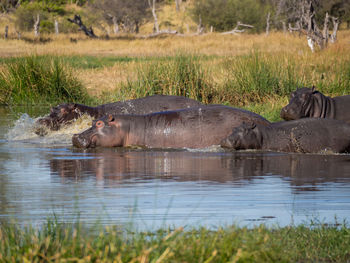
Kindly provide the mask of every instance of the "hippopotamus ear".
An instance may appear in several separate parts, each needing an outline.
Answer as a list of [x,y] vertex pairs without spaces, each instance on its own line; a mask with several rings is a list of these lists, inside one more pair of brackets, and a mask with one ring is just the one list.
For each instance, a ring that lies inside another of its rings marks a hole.
[[78,109],[77,104],[73,103],[67,105],[68,111],[72,112],[77,110]]
[[247,122],[243,122],[242,125],[244,128],[250,129],[254,129],[256,126],[257,125],[253,122],[249,121]]
[[312,90],[311,88],[313,94],[317,92],[316,87],[314,86],[312,86]]

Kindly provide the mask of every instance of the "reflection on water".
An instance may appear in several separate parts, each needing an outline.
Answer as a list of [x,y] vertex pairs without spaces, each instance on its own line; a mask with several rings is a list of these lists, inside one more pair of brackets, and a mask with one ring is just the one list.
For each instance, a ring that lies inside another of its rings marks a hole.
[[315,218],[332,222],[335,215],[339,220],[346,219],[350,214],[350,155],[313,155],[264,152],[195,151],[177,151],[117,149],[98,149],[86,151],[72,148],[69,139],[62,143],[40,143],[40,138],[17,141],[8,141],[3,134],[12,129],[9,125],[18,118],[0,109],[0,210],[0,220],[16,219],[22,223],[39,223],[55,212],[63,220],[75,220],[79,214],[80,221],[94,223],[98,220],[104,224],[132,223],[138,228],[154,228],[165,224],[176,225],[203,225],[215,227],[220,224],[238,223],[244,225],[249,225],[263,222],[283,225],[303,222]]

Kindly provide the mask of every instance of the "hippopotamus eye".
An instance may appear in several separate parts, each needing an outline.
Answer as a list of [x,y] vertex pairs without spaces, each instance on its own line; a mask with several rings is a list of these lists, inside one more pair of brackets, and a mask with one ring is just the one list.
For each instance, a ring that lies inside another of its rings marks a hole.
[[308,98],[308,94],[304,93],[300,96],[304,99]]
[[98,128],[102,128],[104,125],[103,121],[99,120],[101,121],[97,121],[96,124],[97,129]]
[[67,108],[62,108],[61,107],[60,112],[62,115],[66,115],[68,113],[66,109]]

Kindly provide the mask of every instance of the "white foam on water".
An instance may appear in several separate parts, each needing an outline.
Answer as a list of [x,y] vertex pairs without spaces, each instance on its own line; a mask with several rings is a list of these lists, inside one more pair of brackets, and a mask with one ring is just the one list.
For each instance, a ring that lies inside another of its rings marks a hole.
[[56,145],[67,144],[71,144],[72,135],[81,132],[86,129],[91,127],[92,122],[93,118],[91,116],[85,115],[82,116],[73,122],[69,124],[62,126],[60,130],[56,131],[52,131],[44,127],[40,127],[45,129],[45,136],[41,136],[36,134],[35,132],[38,127],[36,121],[42,117],[35,118],[31,118],[27,113],[21,115],[19,119],[15,121],[14,125],[9,130],[5,136],[6,139],[11,142],[24,142],[40,144],[51,144]]
[[192,152],[225,152],[224,148],[223,148],[219,145],[213,145],[208,147],[196,149],[192,148],[185,148],[187,151]]

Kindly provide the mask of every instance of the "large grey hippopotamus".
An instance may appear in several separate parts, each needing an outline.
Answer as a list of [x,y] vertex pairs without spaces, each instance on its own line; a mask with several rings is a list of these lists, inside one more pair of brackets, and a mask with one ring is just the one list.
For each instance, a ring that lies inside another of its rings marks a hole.
[[106,118],[100,119],[94,122],[91,128],[79,134],[73,135],[72,142],[75,147],[83,148],[87,148],[100,146],[104,147],[133,146],[138,146],[150,148],[202,148],[214,145],[218,145],[222,139],[227,137],[231,132],[233,128],[238,126],[245,121],[250,121],[262,125],[270,125],[268,121],[259,115],[252,112],[227,106],[219,105],[209,105],[186,109],[154,113],[145,115],[110,115]]
[[323,118],[328,118],[346,121],[346,122],[350,122],[350,95],[334,97],[332,98],[324,95],[315,89],[315,87],[309,88],[304,87],[296,90],[296,91],[291,93],[291,98],[288,105],[282,108],[280,115],[282,119],[289,120],[294,120],[308,117]]
[[232,133],[226,138],[221,141],[221,146],[238,150],[243,149],[257,149],[277,151],[288,152],[313,153],[328,152],[340,153],[349,152],[350,148],[350,124],[338,120],[317,118],[306,118],[304,119],[275,123],[269,126],[265,126],[253,123],[244,123],[240,126],[234,129]]
[[53,130],[59,130],[61,126],[73,120],[78,118],[84,114],[87,114],[95,118],[100,118],[108,114],[147,114],[153,112],[155,112],[187,108],[202,105],[200,102],[186,97],[166,95],[155,95],[142,98],[100,105],[96,107],[92,107],[80,104],[62,104],[55,107],[51,108],[51,113],[47,116],[38,120],[37,122]]

